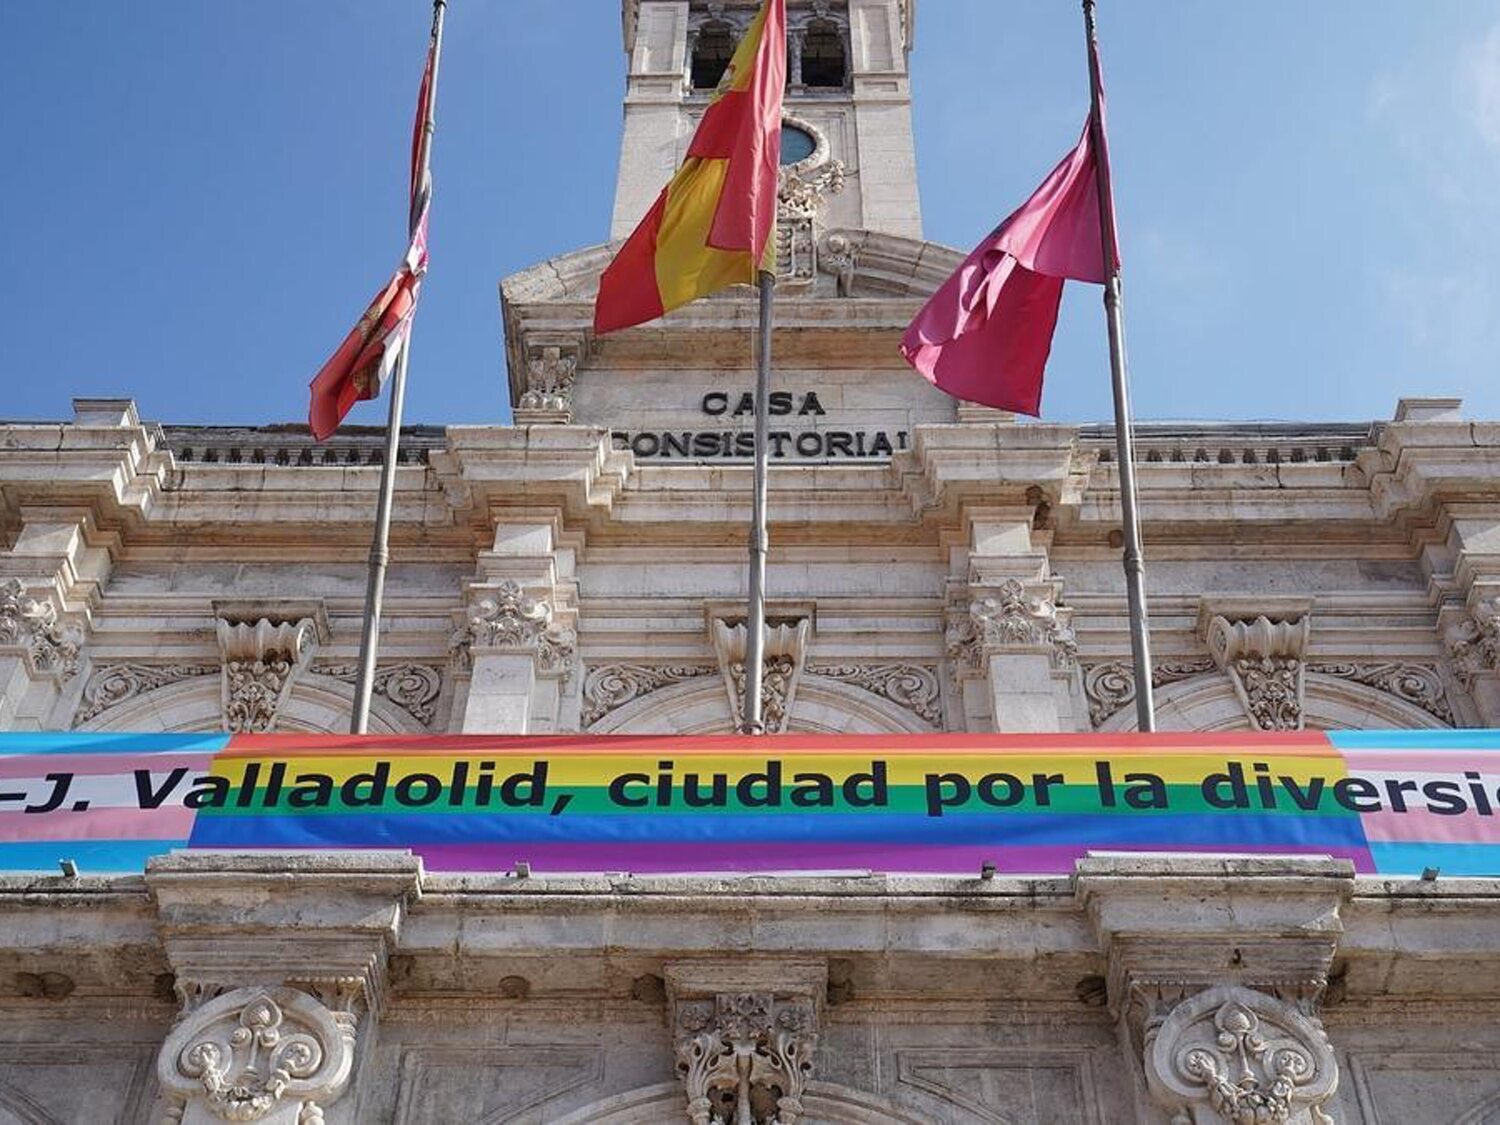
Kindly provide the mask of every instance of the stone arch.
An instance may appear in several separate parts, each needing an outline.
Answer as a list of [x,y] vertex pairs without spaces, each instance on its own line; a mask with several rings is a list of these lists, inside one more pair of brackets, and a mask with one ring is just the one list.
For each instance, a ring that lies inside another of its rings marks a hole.
[[[1330,676],[1305,672],[1303,712],[1306,730],[1447,729],[1447,724],[1416,705],[1370,687]],[[1223,673],[1211,672],[1160,688],[1155,695],[1159,731],[1227,732],[1253,729],[1230,680]],[[1120,708],[1097,729],[1103,731],[1124,732],[1138,729],[1133,703]]]
[[[222,731],[224,724],[220,677],[216,674],[197,676],[128,698],[75,728],[81,731],[186,732]],[[291,695],[277,717],[277,731],[287,733],[346,734],[353,697],[353,687],[333,678],[309,673],[293,685]],[[425,729],[398,707],[377,696],[371,703],[370,734],[425,734]]]
[[[715,673],[670,686],[637,698],[605,715],[588,728],[589,734],[674,734],[701,735],[734,733],[728,698],[721,675]],[[934,733],[935,728],[910,711],[865,689],[825,679],[804,671],[793,702],[790,731],[805,733],[832,733],[871,734]]]
[[[803,1099],[804,1113],[798,1120],[806,1125],[923,1125],[932,1119],[905,1111],[888,1100],[834,1083],[815,1081],[810,1083]],[[612,1096],[557,1120],[557,1125],[641,1125],[645,1123],[686,1121],[683,1088],[679,1082],[667,1082]]]

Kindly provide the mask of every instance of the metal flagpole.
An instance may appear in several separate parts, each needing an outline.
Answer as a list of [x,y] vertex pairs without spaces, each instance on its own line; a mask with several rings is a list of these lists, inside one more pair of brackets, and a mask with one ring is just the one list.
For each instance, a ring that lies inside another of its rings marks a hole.
[[763,674],[765,623],[765,582],[767,547],[768,424],[775,277],[772,272],[763,270],[758,273],[759,303],[759,343],[754,411],[754,474],[751,530],[749,537],[749,596],[742,734],[764,734],[761,689]]
[[1104,301],[1107,317],[1124,540],[1123,566],[1125,574],[1135,681],[1138,729],[1144,733],[1155,729],[1152,669],[1137,492],[1123,322],[1123,284],[1119,265],[1111,177],[1104,132],[1101,85],[1094,0],[1083,0],[1090,72],[1092,141],[1097,175],[1104,259],[1109,276],[1105,286]]
[[[374,534],[370,551],[357,684],[350,724],[351,734],[366,734],[374,681],[385,578],[389,560],[389,533],[412,329],[409,325],[393,372],[383,465]],[[430,154],[435,127],[435,106],[446,0],[434,0],[431,73],[419,145],[418,176],[409,221],[409,236],[415,236],[429,182]]]

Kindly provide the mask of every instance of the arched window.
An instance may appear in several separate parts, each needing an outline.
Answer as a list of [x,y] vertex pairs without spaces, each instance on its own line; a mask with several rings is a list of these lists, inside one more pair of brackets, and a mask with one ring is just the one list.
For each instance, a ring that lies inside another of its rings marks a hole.
[[843,38],[837,25],[831,21],[816,20],[809,23],[804,34],[802,54],[801,71],[803,86],[810,88],[845,88],[847,79],[847,62]]
[[712,90],[717,87],[734,54],[736,43],[733,28],[728,23],[712,22],[703,25],[699,31],[691,63],[691,82],[694,90]]

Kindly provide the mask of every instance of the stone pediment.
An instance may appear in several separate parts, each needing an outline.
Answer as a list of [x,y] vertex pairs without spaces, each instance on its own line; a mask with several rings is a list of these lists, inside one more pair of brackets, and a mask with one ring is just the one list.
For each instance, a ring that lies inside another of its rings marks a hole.
[[[686,306],[653,323],[595,339],[591,318],[600,278],[622,243],[612,242],[570,252],[507,277],[500,285],[512,403],[518,405],[531,387],[533,367],[547,363],[551,348],[582,371],[585,367],[625,370],[749,365],[747,341],[758,319],[756,295],[749,286],[736,287]],[[777,363],[818,366],[843,365],[893,369],[904,366],[896,344],[922,302],[960,265],[962,252],[934,243],[866,230],[836,229],[823,232],[817,275],[811,284],[777,290]],[[693,342],[686,346],[679,337],[690,334]]]

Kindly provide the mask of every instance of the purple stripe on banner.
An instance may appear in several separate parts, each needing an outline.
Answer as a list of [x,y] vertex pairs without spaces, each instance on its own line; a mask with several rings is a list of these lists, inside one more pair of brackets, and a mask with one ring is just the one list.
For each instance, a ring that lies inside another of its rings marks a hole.
[[[606,846],[555,842],[514,845],[427,845],[414,848],[431,871],[507,871],[518,861],[527,861],[536,874],[615,871],[643,874],[685,872],[771,872],[868,870],[889,873],[977,875],[984,861],[993,861],[1000,873],[1034,875],[1071,874],[1077,861],[1093,848],[1083,845],[1025,846],[1018,847],[879,845],[858,842],[807,844],[766,841],[750,847],[702,840],[685,849],[681,844],[619,843]],[[1369,849],[1357,847],[1304,847],[1267,845],[1235,848],[1236,853],[1263,854],[1330,855],[1351,860],[1360,874],[1376,871]],[[1140,849],[1110,849],[1149,852],[1194,853],[1204,849],[1184,845],[1156,845]]]

